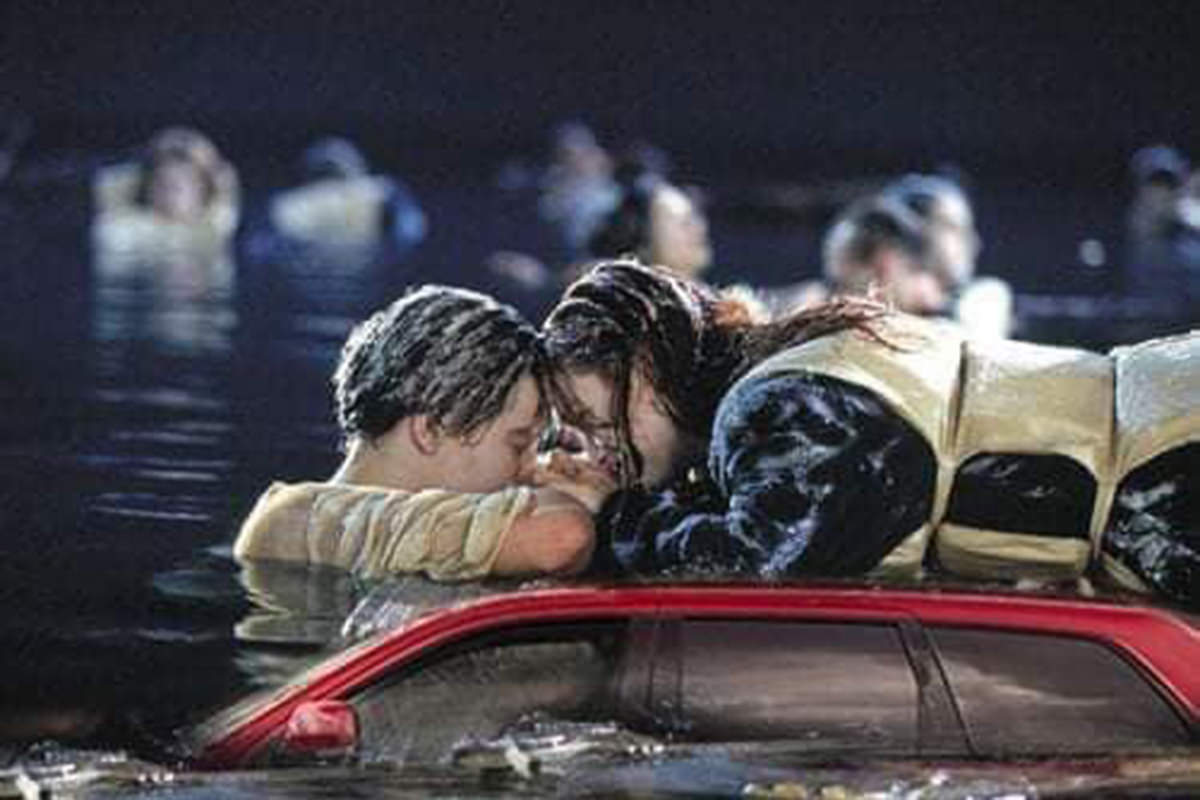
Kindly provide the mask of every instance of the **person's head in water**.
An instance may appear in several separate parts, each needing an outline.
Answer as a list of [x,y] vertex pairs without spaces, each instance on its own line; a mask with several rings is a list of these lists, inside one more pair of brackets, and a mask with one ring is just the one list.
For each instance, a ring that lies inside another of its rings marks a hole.
[[538,332],[514,309],[476,292],[442,286],[424,286],[403,296],[356,327],[345,344],[333,378],[337,416],[349,453],[339,477],[351,483],[369,482],[399,488],[436,486],[459,491],[488,492],[521,480],[532,466],[533,448],[544,420],[539,385],[542,372]]
[[603,219],[588,240],[587,248],[590,255],[597,258],[619,258],[635,256],[643,262],[662,266],[687,277],[695,277],[708,268],[713,260],[706,219],[691,195],[650,172],[623,181],[621,197],[614,209]]
[[304,177],[309,181],[332,179],[349,179],[362,177],[370,173],[367,160],[360,150],[349,140],[339,137],[327,137],[317,141],[305,149],[301,159],[301,170]]
[[881,307],[868,301],[845,300],[764,324],[754,323],[750,309],[740,301],[666,271],[628,261],[599,262],[568,288],[542,328],[555,376],[550,384],[556,404],[567,421],[589,433],[613,458],[613,472],[622,484],[663,485],[692,463],[707,442],[719,402],[735,378],[756,362],[787,346],[865,322],[883,312]]
[[1187,212],[1181,206],[1190,169],[1189,161],[1175,148],[1165,145],[1154,145],[1139,149],[1131,158],[1130,166],[1135,192],[1129,218],[1129,226],[1136,236],[1154,237],[1172,234],[1181,222],[1187,224],[1181,217],[1181,212]]
[[1200,171],[1193,171],[1181,188],[1177,205],[1179,222],[1185,227],[1193,231],[1200,231]]
[[200,219],[215,202],[224,199],[232,190],[232,170],[209,138],[194,129],[181,127],[163,129],[151,139],[143,156],[141,178],[136,197],[136,202],[164,218],[179,222],[190,222]]
[[950,292],[960,289],[973,278],[981,244],[969,198],[959,183],[940,175],[928,174],[909,174],[884,187],[883,195],[901,202],[917,215],[924,224],[929,247],[926,256],[926,265],[940,281],[944,290]]
[[933,246],[922,221],[906,206],[889,196],[877,196],[850,205],[835,221],[826,236],[823,247],[823,259],[826,278],[836,293],[865,294],[876,289],[903,311],[919,314],[940,312],[948,303],[948,294],[941,281],[929,266]]

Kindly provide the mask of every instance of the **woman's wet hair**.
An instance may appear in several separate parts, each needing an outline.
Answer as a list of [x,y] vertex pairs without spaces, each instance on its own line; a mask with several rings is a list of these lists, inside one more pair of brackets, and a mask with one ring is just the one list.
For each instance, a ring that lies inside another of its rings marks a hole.
[[356,326],[347,339],[332,380],[339,424],[346,439],[358,436],[374,441],[403,418],[424,413],[443,432],[468,439],[502,412],[511,392],[523,375],[530,374],[540,381],[543,370],[538,332],[516,310],[480,293],[445,286],[427,285],[410,292]]
[[642,469],[642,458],[631,441],[628,411],[631,381],[635,369],[651,386],[664,410],[681,432],[700,441],[707,440],[719,402],[734,380],[757,362],[789,346],[850,327],[868,327],[871,320],[887,312],[885,307],[870,300],[848,298],[766,323],[755,323],[752,311],[742,300],[721,295],[707,286],[659,268],[625,260],[599,262],[568,288],[543,325],[544,342],[556,376],[549,384],[557,407],[571,411],[576,403],[560,377],[564,370],[596,371],[613,383],[613,407],[610,411],[620,446],[622,482],[631,484]]

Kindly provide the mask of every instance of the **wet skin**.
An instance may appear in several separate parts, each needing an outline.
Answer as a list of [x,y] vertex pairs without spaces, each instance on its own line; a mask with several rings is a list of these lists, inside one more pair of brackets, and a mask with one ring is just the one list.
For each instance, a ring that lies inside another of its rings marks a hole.
[[711,264],[712,256],[707,223],[703,214],[688,195],[676,187],[664,186],[656,191],[650,205],[650,243],[644,255],[650,263],[660,264],[688,277],[693,277],[704,271]]
[[[642,457],[641,483],[650,486],[664,485],[674,473],[684,449],[683,438],[648,382],[635,371],[631,381],[628,414],[632,444]],[[577,405],[569,414],[570,421],[591,436],[605,455],[600,460],[616,478],[618,446],[613,411],[613,385],[607,377],[598,372],[576,370],[568,372],[567,383]]]
[[536,382],[526,374],[510,393],[503,412],[479,431],[467,438],[450,435],[439,436],[438,449],[439,471],[445,476],[443,485],[465,492],[493,492],[513,484],[527,482],[532,473],[535,456],[534,447],[545,421]]

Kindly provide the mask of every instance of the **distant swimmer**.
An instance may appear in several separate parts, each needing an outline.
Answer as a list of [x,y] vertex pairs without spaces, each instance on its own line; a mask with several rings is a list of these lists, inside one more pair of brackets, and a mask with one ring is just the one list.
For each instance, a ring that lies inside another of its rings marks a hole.
[[943,313],[958,322],[972,338],[1001,339],[1010,336],[1013,326],[1014,304],[1011,286],[995,276],[976,276],[976,267],[982,244],[975,222],[974,213],[967,193],[959,183],[945,176],[934,174],[909,174],[886,186],[882,194],[895,198],[913,210],[923,221],[928,242],[927,267],[939,280],[948,300]]
[[1134,193],[1127,217],[1128,240],[1123,288],[1126,294],[1155,299],[1168,304],[1183,301],[1194,302],[1200,298],[1200,171],[1193,170],[1186,156],[1175,148],[1163,144],[1138,149],[1131,160]]
[[972,211],[965,192],[954,182],[942,176],[912,174],[891,182],[881,191],[850,204],[838,215],[826,235],[823,247],[824,282],[801,285],[793,293],[795,307],[814,305],[833,295],[874,293],[899,310],[916,315],[942,317],[956,321],[972,339],[1001,339],[1009,337],[1013,323],[1013,300],[1011,288],[997,277],[975,277],[976,263],[981,246]]
[[240,211],[240,190],[236,172],[208,137],[196,130],[184,127],[171,127],[154,135],[139,160],[101,169],[94,178],[93,195],[96,212],[93,231],[97,245],[123,249],[144,247],[185,248],[225,244],[236,228]]
[[932,315],[941,312],[949,303],[949,296],[942,281],[929,265],[931,245],[920,217],[896,199],[884,196],[873,196],[849,206],[838,218],[825,238],[823,256],[825,276],[829,293],[865,295],[873,291],[900,310],[919,315]]
[[713,253],[706,217],[693,196],[653,173],[644,173],[639,176],[629,179],[623,184],[621,197],[613,209],[598,225],[588,240],[588,254],[595,258],[636,257],[644,263],[657,265],[689,278],[697,278],[712,265]]
[[584,252],[588,237],[597,224],[618,202],[620,190],[616,180],[614,159],[600,144],[591,129],[579,122],[565,122],[554,129],[551,161],[542,180],[542,191],[539,201],[539,211],[542,217],[559,229],[564,243],[574,255]]
[[388,243],[406,248],[423,241],[427,231],[427,220],[411,191],[397,178],[371,173],[366,159],[354,144],[344,138],[326,138],[315,143],[305,151],[302,161],[303,184],[274,195],[270,205],[270,218],[275,231],[297,241],[334,247]]

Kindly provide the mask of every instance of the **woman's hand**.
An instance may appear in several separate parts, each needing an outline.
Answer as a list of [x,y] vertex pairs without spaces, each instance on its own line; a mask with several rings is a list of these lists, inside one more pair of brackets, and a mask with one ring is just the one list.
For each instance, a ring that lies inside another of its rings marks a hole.
[[594,514],[598,512],[607,498],[619,487],[608,463],[590,442],[584,441],[582,450],[572,451],[558,448],[539,455],[531,482],[536,486],[552,488],[570,496],[578,501]]

